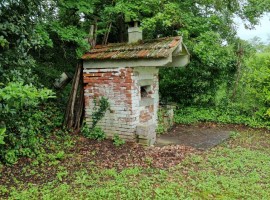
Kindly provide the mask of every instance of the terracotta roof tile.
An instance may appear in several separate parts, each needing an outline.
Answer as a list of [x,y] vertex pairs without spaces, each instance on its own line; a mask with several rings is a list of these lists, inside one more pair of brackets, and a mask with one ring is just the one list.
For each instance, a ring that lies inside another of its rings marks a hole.
[[133,44],[121,43],[111,44],[105,45],[107,46],[98,45],[82,56],[82,59],[87,60],[117,59],[130,59],[153,58],[164,58],[168,57],[181,42],[181,37],[169,37],[167,38],[162,38],[154,40],[143,41],[139,43]]

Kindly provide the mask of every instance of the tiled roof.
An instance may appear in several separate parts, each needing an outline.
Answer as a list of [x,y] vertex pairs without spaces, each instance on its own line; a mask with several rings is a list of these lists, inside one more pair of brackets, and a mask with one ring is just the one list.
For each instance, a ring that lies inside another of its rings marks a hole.
[[161,38],[154,40],[142,41],[138,43],[134,44],[121,43],[111,44],[105,45],[107,46],[98,45],[93,49],[92,49],[84,55],[82,57],[83,60],[91,60],[120,59],[127,59],[150,58],[165,58],[169,56],[182,41],[181,37],[170,37],[166,38]]

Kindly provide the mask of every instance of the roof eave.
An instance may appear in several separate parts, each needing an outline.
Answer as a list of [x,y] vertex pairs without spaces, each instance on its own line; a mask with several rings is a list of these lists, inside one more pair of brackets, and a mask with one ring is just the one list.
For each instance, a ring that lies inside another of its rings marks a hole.
[[116,60],[109,59],[107,60],[84,60],[84,68],[115,68],[134,67],[162,67],[167,65],[172,62],[172,56],[171,56],[164,58],[160,58],[136,59]]

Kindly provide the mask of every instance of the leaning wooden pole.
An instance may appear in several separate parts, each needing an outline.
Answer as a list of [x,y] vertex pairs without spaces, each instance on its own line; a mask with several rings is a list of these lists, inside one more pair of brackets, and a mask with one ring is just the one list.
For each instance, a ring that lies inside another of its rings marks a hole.
[[84,102],[83,73],[83,65],[81,60],[80,60],[77,65],[75,73],[73,78],[72,87],[67,105],[63,126],[67,128],[77,130],[81,128],[82,123],[84,107]]
[[[83,61],[79,60],[77,64],[76,70],[73,78],[72,87],[66,109],[65,116],[63,124],[64,127],[75,130],[75,132],[78,132],[82,126],[84,114],[84,94],[83,73]],[[96,44],[97,22],[97,18],[95,18],[94,23],[90,28],[88,41],[90,46],[93,48]],[[108,37],[106,40],[107,41]]]

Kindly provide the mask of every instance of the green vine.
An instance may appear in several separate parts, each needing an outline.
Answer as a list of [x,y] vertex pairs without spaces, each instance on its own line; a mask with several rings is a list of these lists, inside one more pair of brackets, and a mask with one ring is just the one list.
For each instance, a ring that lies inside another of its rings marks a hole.
[[104,116],[106,112],[109,108],[110,106],[107,98],[103,97],[102,96],[98,103],[96,99],[94,99],[94,107],[93,109],[94,111],[92,115],[92,120],[93,120],[91,129],[94,129],[97,124]]
[[106,112],[109,108],[110,106],[107,98],[101,97],[101,98],[98,102],[97,99],[94,99],[94,104],[92,118],[92,125],[90,128],[85,122],[81,130],[82,134],[86,137],[91,139],[98,140],[100,141],[105,139],[106,137],[105,133],[101,128],[96,126],[98,123],[104,116]]

